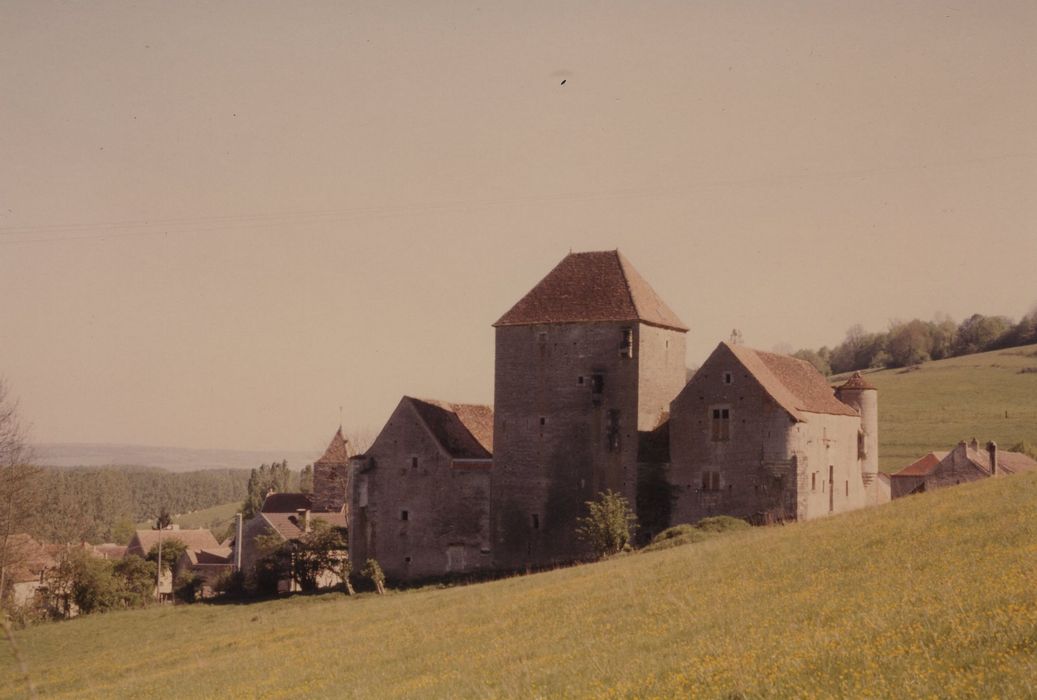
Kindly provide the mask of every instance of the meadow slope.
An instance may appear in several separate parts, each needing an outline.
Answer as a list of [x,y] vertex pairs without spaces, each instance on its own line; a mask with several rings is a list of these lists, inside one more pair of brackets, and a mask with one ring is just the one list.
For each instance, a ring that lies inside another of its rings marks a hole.
[[931,451],[947,451],[961,440],[976,437],[982,442],[993,440],[1006,450],[1022,440],[1037,445],[1037,344],[924,363],[916,369],[894,369],[868,373],[866,378],[879,389],[879,416],[880,468],[884,471],[895,471]]
[[[596,564],[471,586],[355,597],[331,594],[244,605],[197,605],[101,615],[24,630],[16,636],[43,697],[415,697],[675,697],[744,698],[831,697],[1035,697],[1037,688],[1037,473],[968,484],[822,520],[746,531],[664,551],[631,555]],[[18,697],[24,694],[6,645],[0,646],[0,696]]]

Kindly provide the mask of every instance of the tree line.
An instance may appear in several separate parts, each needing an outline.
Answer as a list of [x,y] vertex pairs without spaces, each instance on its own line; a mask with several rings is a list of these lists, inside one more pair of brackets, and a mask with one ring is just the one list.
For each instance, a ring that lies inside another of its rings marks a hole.
[[162,469],[142,467],[90,467],[60,468],[44,467],[38,469],[34,478],[38,489],[37,516],[28,520],[22,529],[41,541],[58,543],[81,542],[99,543],[104,542],[128,543],[138,523],[155,519],[165,510],[172,513],[183,513],[245,499],[250,474],[249,470],[225,469],[174,473]]
[[936,360],[993,350],[1037,343],[1037,308],[1016,322],[1005,316],[987,316],[975,313],[958,324],[946,317],[928,321],[918,319],[891,322],[888,331],[868,333],[859,323],[849,329],[843,342],[831,348],[826,346],[818,349],[801,349],[792,356],[808,361],[825,375],[872,368],[892,368],[912,366],[930,360]]

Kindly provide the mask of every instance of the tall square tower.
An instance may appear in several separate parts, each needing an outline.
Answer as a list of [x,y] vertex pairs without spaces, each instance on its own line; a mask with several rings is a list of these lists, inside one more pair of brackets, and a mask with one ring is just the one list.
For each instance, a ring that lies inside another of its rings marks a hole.
[[496,322],[494,464],[491,480],[491,532],[495,567],[504,569],[546,565],[578,559],[588,550],[575,536],[576,519],[585,513],[585,503],[609,488],[626,496],[632,505],[636,502],[638,432],[656,428],[685,382],[685,335],[687,328],[618,251],[570,254]]

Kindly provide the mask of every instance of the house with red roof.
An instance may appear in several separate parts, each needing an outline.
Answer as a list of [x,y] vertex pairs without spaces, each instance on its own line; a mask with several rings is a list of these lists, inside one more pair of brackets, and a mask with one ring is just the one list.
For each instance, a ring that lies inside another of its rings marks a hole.
[[412,398],[404,396],[366,453],[353,457],[354,483],[350,513],[350,555],[355,571],[360,569],[368,558],[376,558],[388,577],[398,580],[417,579],[485,570],[492,565],[489,537],[490,473],[493,463],[493,413],[491,407]]
[[997,444],[991,441],[982,450],[977,439],[973,437],[970,442],[961,441],[949,452],[931,452],[890,475],[892,499],[987,478],[1037,470],[1037,462],[1024,453],[997,449]]

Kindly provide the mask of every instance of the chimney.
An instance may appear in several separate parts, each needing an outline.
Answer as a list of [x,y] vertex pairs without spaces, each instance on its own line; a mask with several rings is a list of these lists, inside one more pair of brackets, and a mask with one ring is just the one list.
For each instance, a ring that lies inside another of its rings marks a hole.
[[991,476],[997,476],[999,473],[997,458],[997,446],[995,441],[989,441],[986,446],[988,452],[991,472]]
[[973,437],[971,440],[969,445],[972,450],[978,450],[979,445],[978,441],[976,437]]
[[297,525],[305,532],[310,532],[310,509],[300,508],[296,510],[297,518]]

